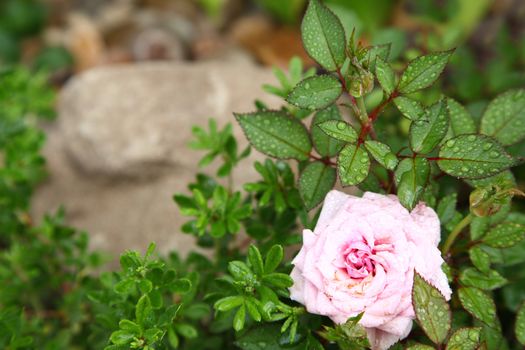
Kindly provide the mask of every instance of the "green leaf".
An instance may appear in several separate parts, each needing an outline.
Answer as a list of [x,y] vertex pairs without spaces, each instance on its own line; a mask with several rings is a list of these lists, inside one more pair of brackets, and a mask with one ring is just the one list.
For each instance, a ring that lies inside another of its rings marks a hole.
[[469,249],[469,256],[474,266],[484,273],[489,273],[490,269],[490,255],[486,252],[478,245],[475,246]]
[[289,275],[282,273],[278,273],[272,272],[274,273],[269,273],[264,276],[263,275],[262,281],[272,285],[279,288],[288,288],[292,286],[293,282]]
[[135,289],[135,280],[129,278],[119,281],[114,287],[114,291],[119,294],[128,294],[134,291]]
[[318,124],[319,128],[325,133],[329,136],[338,140],[352,143],[357,141],[358,137],[358,134],[352,126],[344,121],[329,120]]
[[492,247],[497,248],[507,248],[515,245],[523,240],[525,236],[525,226],[518,224],[510,222],[505,222],[489,230],[487,234],[483,237],[482,242]]
[[476,287],[480,289],[487,290],[491,290],[496,289],[508,283],[508,281],[495,270],[491,270],[487,273],[483,273],[474,268],[469,267],[460,272],[460,281],[462,285]]
[[398,92],[405,94],[411,93],[427,87],[433,84],[437,79],[444,69],[453,50],[448,50],[450,51],[437,52],[422,56],[419,57],[410,62],[401,77],[398,87]]
[[316,110],[324,108],[334,103],[342,93],[342,86],[338,79],[330,75],[319,75],[304,79],[291,91],[286,100],[290,103],[298,107],[306,109]]
[[415,313],[419,324],[430,339],[436,344],[441,344],[445,339],[451,327],[451,314],[449,305],[442,294],[434,287],[427,282],[416,272],[414,272],[414,279],[412,293],[412,300]]
[[393,70],[389,64],[379,57],[376,57],[376,63],[375,70],[376,76],[381,86],[385,92],[385,96],[390,96],[395,89],[396,79],[395,74]]
[[472,241],[475,241],[480,239],[487,231],[489,226],[489,222],[488,217],[474,217],[470,225],[470,236]]
[[493,328],[497,327],[496,307],[492,298],[478,288],[470,287],[463,287],[458,290],[458,295],[463,308],[474,317]]
[[451,221],[454,217],[456,212],[457,198],[457,193],[452,193],[442,198],[438,205],[437,209],[437,213],[441,224],[445,225]]
[[270,156],[282,159],[295,158],[293,159],[303,160],[307,159],[312,147],[310,139],[307,130],[301,122],[295,118],[289,116],[283,112],[275,111],[261,111],[257,112],[244,114],[235,114],[236,117],[249,141],[257,150]]
[[152,290],[153,286],[152,282],[146,279],[140,279],[142,280],[138,280],[137,284],[141,293],[145,294],[150,292]]
[[514,89],[506,92],[498,96],[489,104],[482,117],[481,121],[480,132],[493,137],[499,141],[505,146],[513,144],[522,140],[525,136],[525,89]]
[[252,245],[251,244],[248,250],[248,259],[253,270],[256,274],[260,276],[264,273],[264,269],[263,260],[261,254],[259,250],[256,246]]
[[333,188],[337,177],[336,170],[332,167],[318,161],[308,164],[301,174],[299,180],[299,190],[307,210],[313,209],[317,205],[322,202],[327,193]]
[[411,149],[417,153],[426,154],[431,152],[440,142],[445,136],[449,127],[449,118],[446,100],[442,99],[428,108],[425,112],[423,117],[411,123],[409,137]]
[[268,252],[266,256],[265,261],[264,269],[265,273],[270,273],[274,271],[279,265],[283,258],[283,247],[280,245],[274,245]]
[[452,335],[446,347],[446,350],[477,350],[480,343],[481,328],[476,327],[474,328],[461,328],[455,331]]
[[128,331],[136,335],[139,335],[141,331],[141,329],[139,325],[132,321],[127,319],[122,319],[124,320],[119,321],[119,328],[123,330]]
[[480,178],[494,175],[514,165],[515,161],[498,142],[487,136],[470,134],[472,135],[460,135],[445,142],[440,149],[437,163],[441,170],[452,176],[463,178]]
[[196,338],[198,336],[198,332],[196,328],[192,325],[188,323],[176,323],[175,326],[176,331],[185,338],[190,339]]
[[339,176],[343,186],[356,185],[362,182],[367,177],[370,166],[370,160],[367,152],[361,147],[349,144],[343,148],[339,154],[337,163],[338,163]]
[[113,332],[110,337],[110,340],[113,344],[118,345],[125,345],[129,343],[134,337],[135,335],[132,333],[128,331],[123,330],[120,330]]
[[371,71],[375,71],[375,67],[377,58],[379,58],[386,62],[388,61],[391,49],[392,43],[387,43],[385,44],[375,45],[366,47],[365,59],[368,65],[368,69]]
[[214,305],[214,308],[219,311],[227,311],[239,306],[243,304],[244,300],[241,296],[230,296],[222,298],[216,301]]
[[258,302],[256,298],[250,297],[249,297],[245,299],[245,305],[248,312],[252,319],[258,322],[262,321],[261,320],[261,314],[258,309],[256,302]]
[[176,349],[179,347],[180,341],[177,335],[173,329],[173,327],[170,327],[168,330],[168,341],[171,346]]
[[435,350],[435,348],[434,347],[417,343],[419,344],[414,344],[407,347],[406,350]]
[[453,99],[447,97],[447,104],[449,112],[450,126],[447,139],[456,136],[464,134],[469,134],[476,133],[476,126],[474,120],[471,115],[464,106],[459,103]]
[[191,281],[185,278],[181,278],[174,281],[170,284],[169,288],[171,292],[181,294],[189,292],[191,289]]
[[403,115],[405,117],[413,121],[417,120],[423,117],[425,111],[423,107],[420,102],[416,101],[404,96],[398,96],[393,100],[395,105],[398,109]]
[[252,271],[251,270],[244,262],[240,261],[230,261],[228,264],[228,270],[233,277],[237,280],[242,281],[248,281],[253,280],[254,276]]
[[525,345],[525,303],[522,303],[517,312],[515,327],[515,331],[516,337],[519,342],[521,345]]
[[399,162],[396,156],[391,150],[391,148],[387,145],[378,141],[369,140],[364,142],[365,147],[375,160],[384,167],[390,170],[395,169]]
[[302,21],[301,28],[302,39],[305,49],[310,56],[323,67],[329,71],[334,71],[340,68],[344,63],[346,56],[345,49],[346,41],[344,29],[338,18],[325,6],[319,0],[311,0]]
[[137,303],[135,310],[136,321],[140,326],[144,327],[150,324],[152,320],[153,316],[153,309],[149,298],[147,295],[143,295]]
[[[338,107],[335,105],[330,106],[325,109],[318,111],[312,119],[311,128],[311,134],[314,146],[319,154],[324,157],[333,157],[340,151],[344,144],[345,143],[331,137],[319,127],[320,123],[331,120],[337,121],[341,121],[341,115]],[[357,133],[355,137],[357,140]]]
[[400,201],[403,205],[410,210],[414,208],[423,192],[428,181],[430,172],[430,166],[428,161],[424,158],[409,158],[401,160],[395,171],[395,179],[397,186],[397,194]]

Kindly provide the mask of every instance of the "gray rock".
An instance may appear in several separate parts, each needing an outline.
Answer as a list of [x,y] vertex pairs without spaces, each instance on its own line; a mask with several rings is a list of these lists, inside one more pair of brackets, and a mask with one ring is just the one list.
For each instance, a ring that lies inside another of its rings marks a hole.
[[99,68],[91,70],[74,79],[63,91],[59,107],[61,129],[66,142],[68,151],[79,166],[87,173],[109,177],[145,177],[155,176],[176,165],[188,167],[194,164],[194,155],[185,157],[191,128],[193,124],[204,124],[208,118],[215,117],[224,123],[233,121],[232,111],[252,111],[254,98],[262,95],[261,85],[274,79],[270,72],[248,65],[232,65],[227,63],[177,64],[169,63],[146,64]]
[[[155,241],[163,252],[175,249],[184,254],[194,248],[194,238],[180,233],[179,226],[188,219],[181,216],[171,197],[174,193],[187,191],[186,185],[193,180],[198,170],[197,163],[203,153],[187,149],[192,125],[206,125],[208,118],[215,117],[221,127],[230,122],[234,123],[234,129],[243,148],[247,143],[232,116],[233,111],[252,111],[254,98],[261,98],[273,106],[278,106],[278,100],[262,93],[261,84],[274,81],[271,72],[251,65],[220,63],[193,64],[150,63],[145,64],[96,68],[77,77],[61,91],[58,122],[49,127],[48,140],[44,152],[48,160],[49,177],[38,190],[33,200],[33,214],[36,219],[64,204],[68,221],[71,225],[90,232],[92,247],[104,249],[117,254],[126,249],[144,249],[150,241]],[[250,159],[244,160],[234,175],[234,183],[238,185],[257,178],[252,166],[253,160],[263,158],[253,151]]]

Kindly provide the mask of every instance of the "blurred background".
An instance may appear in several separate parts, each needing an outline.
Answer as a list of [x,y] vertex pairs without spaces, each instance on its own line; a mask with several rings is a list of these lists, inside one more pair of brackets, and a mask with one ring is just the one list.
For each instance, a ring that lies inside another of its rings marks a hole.
[[[194,179],[200,154],[188,149],[192,125],[206,125],[208,118],[216,118],[220,126],[233,121],[232,112],[252,111],[254,99],[261,99],[269,106],[279,107],[279,100],[263,91],[262,84],[277,84],[271,66],[286,68],[294,55],[302,59],[306,67],[314,65],[302,48],[299,27],[307,0],[1,0],[0,5],[0,62],[3,67],[20,64],[35,72],[45,72],[59,97],[56,103],[56,119],[42,124],[48,134],[44,152],[47,162],[48,178],[40,185],[32,204],[35,218],[64,204],[68,223],[90,232],[93,246],[118,253],[125,249],[142,249],[153,239],[163,251],[174,249],[184,252],[191,248],[193,237],[178,235],[181,219],[171,198],[174,192],[186,191],[186,185]],[[409,60],[425,52],[458,47],[441,83],[445,93],[466,104],[474,116],[479,116],[487,102],[497,94],[511,88],[525,86],[525,1],[520,0],[325,0],[326,4],[341,18],[349,37],[353,30],[364,44],[393,43],[390,60],[401,67]],[[238,184],[253,178],[251,162],[245,161],[246,172],[237,175]],[[514,152],[524,155],[522,144],[514,146]],[[241,148],[246,142],[240,136]]]

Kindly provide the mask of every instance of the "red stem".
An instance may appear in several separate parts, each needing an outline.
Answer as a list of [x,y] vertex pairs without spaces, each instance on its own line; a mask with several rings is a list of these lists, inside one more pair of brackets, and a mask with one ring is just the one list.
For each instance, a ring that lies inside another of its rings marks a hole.
[[386,99],[371,112],[368,117],[368,121],[363,125],[360,132],[358,141],[358,145],[362,144],[366,140],[366,136],[372,131],[373,123],[378,117],[380,113],[393,99],[399,95],[398,91],[393,91],[390,96]]

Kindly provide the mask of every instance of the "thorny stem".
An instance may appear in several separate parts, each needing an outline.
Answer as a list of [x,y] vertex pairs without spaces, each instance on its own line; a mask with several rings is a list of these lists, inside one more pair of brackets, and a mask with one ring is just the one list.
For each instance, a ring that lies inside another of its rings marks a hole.
[[391,95],[375,108],[374,108],[368,116],[368,120],[366,122],[362,127],[359,135],[358,144],[359,145],[365,142],[367,136],[371,131],[373,126],[373,122],[377,119],[380,113],[393,99],[399,95],[398,91],[394,91]]
[[341,83],[344,91],[348,94],[353,105],[356,106],[357,104],[356,100],[349,92],[346,82],[346,80],[343,75],[340,68],[337,68],[336,72]]
[[356,99],[359,112],[359,118],[361,122],[363,125],[367,123],[368,119],[368,115],[363,97],[358,97]]
[[466,227],[470,224],[473,219],[473,215],[469,213],[469,214],[458,223],[451,232],[447,238],[442,248],[442,255],[445,256],[447,255],[454,242],[462,231]]

